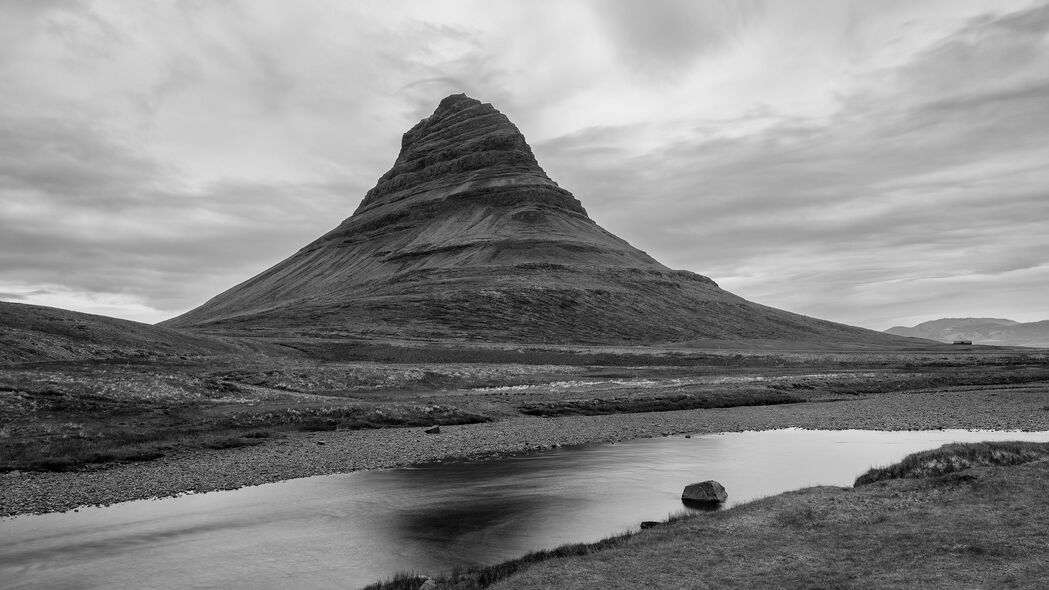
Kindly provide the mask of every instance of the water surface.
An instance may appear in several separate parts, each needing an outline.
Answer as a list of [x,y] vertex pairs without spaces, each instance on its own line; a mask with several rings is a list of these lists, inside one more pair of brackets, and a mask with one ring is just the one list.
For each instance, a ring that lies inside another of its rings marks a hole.
[[563,449],[491,461],[430,464],[418,467],[307,478],[237,490],[127,503],[72,512],[0,520],[0,586],[7,588],[354,588],[405,570],[436,572],[455,564],[472,565],[493,563],[564,543],[595,540],[683,510],[679,495],[686,484],[707,479],[718,479],[729,490],[729,505],[810,485],[848,485],[868,467],[894,462],[910,453],[957,441],[1004,440],[1049,441],[1049,433],[942,431],[902,432],[790,430],[650,439]]

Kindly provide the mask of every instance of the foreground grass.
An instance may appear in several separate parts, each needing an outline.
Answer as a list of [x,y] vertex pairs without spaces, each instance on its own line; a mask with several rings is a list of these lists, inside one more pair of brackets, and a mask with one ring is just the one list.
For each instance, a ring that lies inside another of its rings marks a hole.
[[[472,589],[477,588],[621,589],[646,588],[1041,588],[1049,587],[1049,466],[1049,444],[1005,442],[952,445],[910,456],[898,464],[860,477],[872,481],[853,488],[816,487],[775,496],[716,513],[685,517],[658,527],[592,544],[565,546],[485,568],[455,571],[451,575],[435,578],[438,588]],[[393,580],[368,587],[374,590],[418,588],[422,579],[404,573]],[[932,460],[950,468],[926,468]]]
[[1049,456],[1049,444],[1013,441],[1001,442],[950,444],[937,449],[911,454],[898,463],[885,467],[871,469],[857,479],[854,485],[859,486],[892,479],[937,477],[961,471],[976,466],[1004,466],[1025,464]]
[[[569,544],[552,549],[529,553],[522,557],[486,567],[465,568],[454,568],[450,574],[439,577],[434,581],[442,588],[454,588],[458,590],[471,590],[485,588],[533,564],[553,559],[558,559],[586,555],[616,547],[628,541],[632,535],[628,533],[611,537],[592,543]],[[367,586],[364,590],[415,590],[424,582],[425,577],[410,573],[399,573],[389,580]]]

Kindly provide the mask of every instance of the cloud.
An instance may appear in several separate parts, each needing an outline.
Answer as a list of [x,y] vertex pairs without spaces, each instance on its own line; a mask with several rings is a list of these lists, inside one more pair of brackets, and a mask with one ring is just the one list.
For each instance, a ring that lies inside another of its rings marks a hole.
[[670,75],[690,66],[698,58],[718,51],[741,37],[763,16],[766,3],[760,0],[708,0],[692,1],[670,0],[651,0],[641,3],[629,0],[596,1],[591,5],[597,17],[607,27],[619,57],[636,69],[662,75]]
[[710,275],[726,287],[765,304],[880,328],[934,311],[938,301],[954,315],[1045,314],[1049,308],[1030,293],[1040,293],[1049,244],[1038,226],[1047,211],[1049,55],[1045,50],[1049,4],[1007,0],[994,4],[964,0],[817,2],[810,7],[760,2],[610,2],[518,3],[404,1],[348,3],[320,0],[300,4],[257,0],[250,2],[20,2],[9,4],[0,33],[0,291],[40,303],[46,290],[72,305],[158,319],[179,313],[282,259],[347,216],[396,156],[401,135],[448,94],[463,91],[496,105],[526,134],[547,173],[579,198],[595,220],[669,265]]
[[49,117],[18,117],[0,116],[0,190],[7,192],[32,192],[39,196],[60,195],[73,202],[91,201],[91,203],[135,200],[142,197],[131,191],[157,177],[160,171],[157,163],[136,154],[104,135],[102,131],[72,120]]
[[[947,299],[986,308],[990,301],[1015,309],[1009,298],[1016,271],[1038,267],[1048,261],[1049,239],[1039,227],[1049,215],[1043,187],[1049,186],[1049,150],[1042,131],[1049,127],[1049,55],[1044,50],[1046,6],[996,19],[978,19],[915,54],[901,66],[872,73],[852,92],[839,97],[839,109],[830,117],[809,119],[758,111],[736,120],[698,121],[693,137],[638,155],[613,148],[632,132],[623,128],[595,128],[539,144],[537,151],[576,162],[562,185],[584,189],[575,191],[599,221],[664,262],[709,275],[740,294],[807,314],[875,327],[890,314],[886,305],[872,316],[869,303],[888,300],[901,307],[924,301],[920,289],[899,289],[899,280],[919,285],[960,281],[966,286]],[[1049,306],[1026,297],[1035,310],[1049,316]],[[739,128],[756,131],[733,136]]]
[[[23,286],[18,299],[39,302],[49,298],[29,286],[61,281],[67,292],[79,291],[92,301],[106,300],[107,310],[133,296],[137,305],[152,305],[154,322],[189,306],[202,296],[200,287],[216,292],[246,278],[314,238],[320,229],[334,224],[330,211],[351,211],[366,185],[334,179],[315,183],[256,183],[244,181],[211,182],[197,189],[184,181],[176,170],[132,152],[130,148],[100,135],[95,129],[68,121],[0,118],[0,205],[4,212],[0,242],[0,286]],[[78,301],[68,293],[63,300]]]
[[[12,50],[21,59],[0,61],[0,76],[11,82],[0,95],[0,256],[0,288],[32,302],[58,301],[38,288],[65,289],[64,302],[84,311],[114,310],[124,301],[135,318],[156,321],[179,313],[286,256],[347,216],[393,155],[377,155],[367,142],[352,142],[355,132],[369,133],[369,120],[340,118],[342,108],[353,113],[368,94],[317,89],[317,72],[302,65],[321,53],[301,50],[310,43],[295,36],[277,44],[270,34],[274,13],[248,14],[229,4],[182,12],[186,5],[32,4],[17,14],[22,21],[22,44]],[[376,64],[351,60],[357,71],[329,63],[319,74],[340,71],[354,77]],[[328,27],[303,26],[322,38],[335,32]],[[371,109],[377,117],[390,110]]]
[[[71,289],[62,285],[49,285],[45,288],[25,288],[21,291],[0,292],[0,300],[54,307],[107,316],[116,317],[153,324],[158,311],[146,303],[144,299],[135,295],[85,292],[78,289]],[[20,288],[15,284],[15,289]]]

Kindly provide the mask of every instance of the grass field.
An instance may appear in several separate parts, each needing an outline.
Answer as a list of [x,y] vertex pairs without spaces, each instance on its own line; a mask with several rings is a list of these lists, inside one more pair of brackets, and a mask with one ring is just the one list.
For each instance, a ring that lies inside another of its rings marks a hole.
[[[952,445],[910,456],[899,463],[861,476],[855,488],[814,487],[763,499],[720,512],[680,517],[652,528],[588,544],[567,545],[488,567],[458,570],[435,578],[437,588],[458,590],[532,588],[542,589],[627,588],[887,588],[1049,588],[1049,497],[1044,490],[1049,473],[1049,444],[1004,442]],[[372,590],[416,589],[422,580],[413,574],[403,574],[368,587]]]

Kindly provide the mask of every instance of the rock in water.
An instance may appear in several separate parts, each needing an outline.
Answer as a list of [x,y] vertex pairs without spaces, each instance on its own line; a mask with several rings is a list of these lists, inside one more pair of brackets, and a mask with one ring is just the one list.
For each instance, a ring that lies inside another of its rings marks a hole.
[[691,484],[685,487],[682,496],[682,500],[690,502],[705,503],[720,503],[726,501],[728,496],[726,490],[719,482],[712,480]]
[[396,163],[365,196],[352,216],[284,261],[185,314],[163,324],[218,333],[286,337],[332,337],[473,339],[486,341],[623,344],[698,340],[778,340],[893,344],[905,339],[797,315],[748,302],[719,288],[713,280],[687,271],[673,271],[596,224],[575,197],[547,176],[517,126],[492,106],[458,93],[442,100],[435,111],[404,134]]

